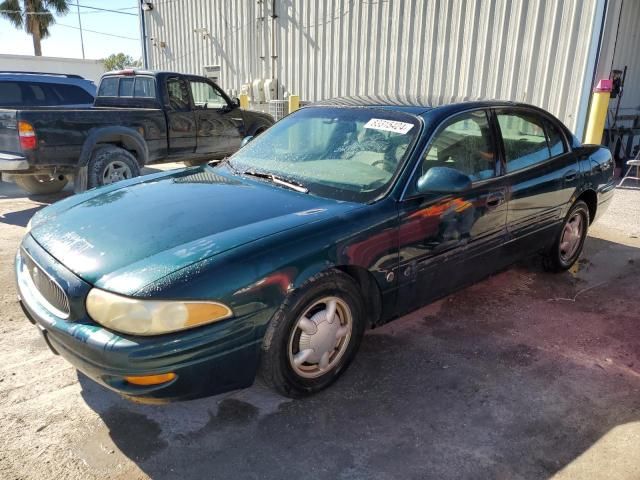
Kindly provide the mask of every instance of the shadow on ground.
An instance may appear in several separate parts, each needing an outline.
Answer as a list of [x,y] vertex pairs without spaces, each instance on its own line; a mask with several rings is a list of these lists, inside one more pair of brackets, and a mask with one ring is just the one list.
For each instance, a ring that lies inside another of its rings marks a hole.
[[[85,462],[97,470],[109,468],[104,445],[113,445],[153,478],[275,478],[333,478],[544,479],[560,471],[586,451],[596,449],[599,440],[616,426],[640,421],[640,332],[638,328],[640,263],[640,249],[590,238],[578,272],[555,275],[543,273],[534,259],[367,334],[356,360],[340,381],[326,391],[305,400],[291,401],[274,394],[259,385],[228,395],[162,406],[133,405],[80,375],[83,399],[104,420],[104,429],[76,448]],[[616,455],[623,455],[637,442],[632,438],[616,443]],[[638,469],[638,459],[627,459]]]

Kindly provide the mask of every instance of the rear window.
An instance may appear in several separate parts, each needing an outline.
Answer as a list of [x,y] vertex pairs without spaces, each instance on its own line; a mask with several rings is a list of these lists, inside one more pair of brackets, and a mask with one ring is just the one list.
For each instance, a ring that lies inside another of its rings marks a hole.
[[136,97],[151,98],[155,98],[156,96],[155,82],[153,78],[145,77],[136,77],[134,95]]
[[105,78],[101,81],[98,93],[98,96],[114,97],[118,95],[118,77],[109,77]]
[[155,78],[140,76],[132,77],[128,76],[126,77],[107,77],[102,79],[98,92],[98,97],[124,97],[147,98],[156,98]]
[[130,78],[120,78],[119,82],[119,86],[118,95],[121,97],[132,97],[133,95],[134,82],[135,78],[128,77]]

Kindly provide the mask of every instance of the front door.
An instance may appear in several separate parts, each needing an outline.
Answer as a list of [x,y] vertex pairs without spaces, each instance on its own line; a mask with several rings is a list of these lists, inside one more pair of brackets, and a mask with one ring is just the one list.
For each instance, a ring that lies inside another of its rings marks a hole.
[[196,124],[194,113],[191,109],[190,97],[187,83],[183,78],[177,77],[171,77],[167,79],[166,85],[168,102],[166,106],[166,111],[168,131],[168,150],[169,156],[188,156],[194,153],[196,145]]
[[197,126],[197,142],[196,153],[206,155],[212,155],[213,158],[226,156],[234,152],[239,148],[244,132],[243,118],[240,109],[231,104],[224,94],[214,84],[198,79],[190,79],[191,91],[195,107]]
[[[398,274],[399,286],[399,314],[409,311],[481,278],[495,269],[499,250],[506,236],[506,184],[501,172],[495,132],[486,110],[476,110],[456,116],[440,127],[427,149],[399,208],[399,231],[400,261]],[[469,190],[455,194],[420,193],[417,189],[417,180],[434,166],[453,168],[469,176],[473,183]]]
[[508,248],[514,257],[521,257],[523,253],[539,250],[554,240],[559,226],[567,212],[579,180],[579,168],[577,160],[569,149],[561,129],[549,118],[534,111],[523,109],[506,109],[495,112],[501,135],[506,163],[506,175],[510,186],[508,205],[507,227],[511,236],[516,240]]

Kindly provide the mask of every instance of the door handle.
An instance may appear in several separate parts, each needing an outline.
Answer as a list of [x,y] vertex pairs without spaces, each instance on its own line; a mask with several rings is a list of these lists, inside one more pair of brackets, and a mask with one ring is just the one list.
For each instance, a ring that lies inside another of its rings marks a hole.
[[577,171],[573,170],[570,171],[564,174],[563,178],[565,182],[569,182],[574,181],[577,177]]
[[497,193],[493,193],[489,194],[486,200],[486,205],[490,208],[494,208],[500,205],[505,202],[505,197],[504,193],[500,192],[495,192]]

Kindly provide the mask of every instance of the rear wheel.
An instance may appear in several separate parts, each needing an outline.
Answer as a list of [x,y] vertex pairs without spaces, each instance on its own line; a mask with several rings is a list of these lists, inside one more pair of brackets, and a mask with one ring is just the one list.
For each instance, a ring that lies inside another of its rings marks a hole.
[[589,223],[589,209],[585,202],[581,201],[577,201],[572,207],[566,217],[561,231],[556,240],[544,257],[544,268],[550,271],[561,271],[569,269],[578,259],[582,251],[587,234]]
[[88,165],[88,188],[111,184],[123,180],[139,176],[140,172],[138,163],[135,157],[127,150],[111,145],[98,148],[94,153]]
[[65,187],[68,182],[67,178],[52,177],[48,175],[15,175],[13,178],[14,182],[22,189],[32,194],[37,195],[51,194],[59,192]]
[[184,160],[183,162],[185,166],[189,167],[198,166],[206,164],[212,160],[210,159],[201,159],[199,160]]
[[364,331],[365,319],[365,308],[358,287],[350,277],[338,271],[329,271],[319,275],[285,301],[272,319],[264,338],[260,370],[261,376],[267,384],[286,396],[297,397],[309,395],[328,387],[344,372],[356,353]]

